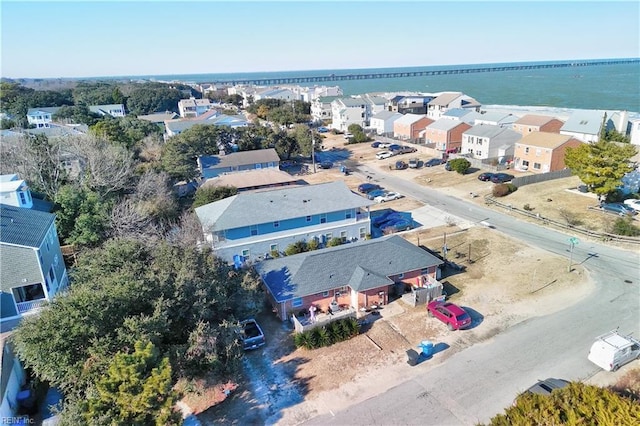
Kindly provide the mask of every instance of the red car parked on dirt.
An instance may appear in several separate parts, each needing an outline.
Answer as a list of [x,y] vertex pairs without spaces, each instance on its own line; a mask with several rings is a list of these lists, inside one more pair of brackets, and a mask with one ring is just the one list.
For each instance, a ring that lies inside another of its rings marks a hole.
[[427,305],[427,309],[429,317],[435,317],[445,323],[450,330],[457,330],[467,328],[471,323],[471,317],[466,311],[457,305],[449,302],[434,300]]

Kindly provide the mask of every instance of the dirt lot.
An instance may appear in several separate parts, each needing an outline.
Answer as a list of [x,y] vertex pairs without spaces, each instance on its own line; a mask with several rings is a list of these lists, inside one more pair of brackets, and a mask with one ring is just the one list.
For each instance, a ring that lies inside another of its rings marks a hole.
[[[260,318],[270,343],[259,352],[247,354],[250,373],[259,375],[266,388],[242,382],[226,401],[199,416],[203,424],[297,424],[318,414],[340,409],[381,392],[407,378],[411,372],[406,363],[406,350],[414,348],[423,340],[431,340],[445,348],[432,362],[440,362],[467,346],[489,339],[504,329],[533,316],[551,313],[587,295],[594,287],[584,269],[578,265],[567,273],[567,260],[512,240],[494,230],[478,226],[463,231],[453,225],[438,228],[420,229],[401,234],[407,239],[436,251],[443,245],[445,232],[449,258],[466,268],[463,273],[446,270],[441,280],[451,300],[469,309],[474,321],[471,329],[460,332],[451,332],[441,323],[427,316],[424,306],[413,308],[399,299],[383,307],[371,323],[365,326],[361,335],[349,341],[312,351],[294,348],[290,326],[267,314]],[[588,211],[587,207],[596,203],[593,198],[569,190],[579,185],[576,177],[523,187],[503,200],[521,208],[526,203],[542,216],[562,220],[561,208],[570,205],[582,221],[589,226],[604,228],[605,218],[601,212]],[[468,198],[471,191],[480,195],[470,201],[484,203],[482,196],[489,193],[493,184],[477,181],[478,171],[464,177],[440,167],[397,171],[421,184],[458,196]],[[358,175],[345,176],[335,167],[302,177],[311,184],[339,178],[355,189],[364,180]],[[360,161],[378,164],[374,156],[376,151],[367,144],[349,145],[350,161]],[[422,206],[416,200],[405,198],[382,205],[400,210],[411,210]],[[324,139],[325,148],[344,149],[344,141],[339,135]],[[422,161],[432,156],[425,148],[416,154]],[[380,160],[380,167],[389,169],[385,160]]]

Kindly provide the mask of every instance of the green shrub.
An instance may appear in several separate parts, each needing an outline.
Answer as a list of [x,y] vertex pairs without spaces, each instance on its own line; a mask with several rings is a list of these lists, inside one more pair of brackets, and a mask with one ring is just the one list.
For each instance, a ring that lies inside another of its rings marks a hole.
[[307,251],[313,251],[318,249],[319,248],[319,244],[318,240],[314,238],[314,239],[309,240],[307,243]]
[[503,197],[509,194],[510,192],[508,186],[505,184],[495,184],[492,190],[492,195],[495,197]]
[[326,326],[321,326],[313,329],[314,337],[317,347],[323,347],[331,345],[331,341],[329,333],[327,330]]
[[304,241],[298,241],[296,242],[291,244],[285,248],[285,254],[288,256],[300,253],[307,251],[307,243]]
[[449,161],[449,164],[452,170],[455,171],[460,174],[465,174],[471,166],[471,164],[467,159],[463,158],[457,158]]
[[619,218],[614,222],[612,226],[611,233],[618,235],[629,236],[640,236],[640,228],[633,224],[633,217],[625,217],[623,218]]
[[528,203],[524,205],[523,208],[526,211],[531,211],[535,209],[533,208],[532,208]]
[[335,238],[331,238],[327,243],[327,246],[330,247],[338,246],[342,244],[342,239],[338,237],[333,237]]
[[298,333],[294,335],[294,345],[299,348],[303,347],[307,349],[315,349],[320,347],[329,346],[335,343],[347,340],[359,334],[360,326],[356,318],[347,318],[334,321],[324,326],[318,327],[302,333]]
[[340,341],[344,340],[343,335],[343,331],[341,326],[340,321],[335,321],[330,323],[326,326],[329,336],[331,344],[332,343],[340,342]]

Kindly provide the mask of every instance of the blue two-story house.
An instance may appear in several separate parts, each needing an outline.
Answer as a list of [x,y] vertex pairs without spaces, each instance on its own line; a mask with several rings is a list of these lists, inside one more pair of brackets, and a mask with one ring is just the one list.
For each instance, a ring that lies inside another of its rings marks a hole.
[[206,241],[211,244],[217,256],[228,262],[238,262],[249,263],[262,260],[274,252],[283,252],[287,246],[298,241],[306,241],[315,240],[322,244],[333,238],[340,238],[344,241],[363,240],[371,231],[369,208],[373,202],[353,192],[341,180],[329,183],[272,190],[260,192],[246,192],[196,208],[195,211],[202,226]]
[[216,177],[223,174],[241,171],[253,170],[269,168],[279,169],[280,159],[274,148],[266,149],[235,152],[223,155],[207,156],[200,156],[197,160],[201,176],[205,179]]
[[16,320],[27,314],[37,313],[44,303],[50,300],[68,284],[68,277],[62,254],[54,221],[55,214],[3,204],[0,205],[0,322]]

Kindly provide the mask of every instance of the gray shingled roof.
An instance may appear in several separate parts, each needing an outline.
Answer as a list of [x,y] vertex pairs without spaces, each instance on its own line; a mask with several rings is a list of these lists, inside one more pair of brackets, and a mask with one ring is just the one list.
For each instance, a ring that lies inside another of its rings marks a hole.
[[10,292],[12,287],[37,283],[41,283],[43,279],[41,272],[41,265],[34,249],[30,247],[22,247],[3,244],[0,244],[0,290]]
[[281,160],[275,149],[270,148],[268,149],[252,150],[248,151],[234,152],[226,155],[208,156],[200,156],[199,158],[203,169],[210,168],[224,168],[272,162],[277,163]]
[[274,297],[279,302],[331,290],[347,285],[357,291],[363,291],[394,283],[387,277],[442,264],[441,260],[400,237],[395,235],[386,237],[293,255],[262,262],[256,265],[256,269]]
[[488,124],[479,124],[474,126],[467,130],[464,134],[472,136],[491,138],[495,137],[500,134],[506,132],[513,132],[512,130],[494,125]]
[[429,102],[429,105],[433,105],[446,106],[463,95],[461,92],[445,92],[438,96],[434,99]]
[[260,192],[242,193],[196,208],[195,211],[202,225],[212,231],[217,231],[307,216],[369,206],[375,203],[352,192],[342,180],[328,183],[271,190]]
[[391,111],[386,111],[386,110],[378,113],[372,116],[372,118],[386,120],[393,117],[397,115],[398,118],[402,117],[402,114],[397,112]]
[[0,204],[0,242],[4,244],[9,244],[30,247],[40,247],[41,244],[55,218],[54,214],[2,204]]

